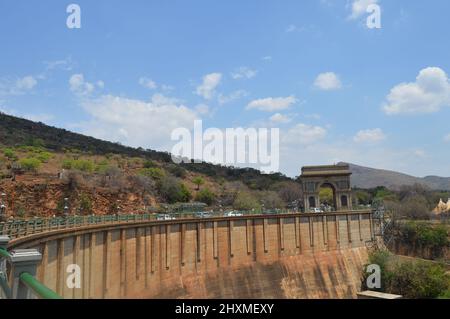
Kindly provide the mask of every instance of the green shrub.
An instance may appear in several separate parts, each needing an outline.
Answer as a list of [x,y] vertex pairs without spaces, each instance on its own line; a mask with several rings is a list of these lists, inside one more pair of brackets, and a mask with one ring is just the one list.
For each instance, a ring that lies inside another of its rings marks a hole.
[[216,198],[216,195],[207,188],[205,188],[200,191],[197,194],[195,198],[196,201],[204,203],[208,205],[212,205]]
[[440,225],[435,226],[427,223],[419,222],[408,222],[400,225],[400,232],[401,240],[406,243],[410,245],[416,245],[433,249],[440,249],[449,246],[448,233],[446,226]]
[[394,267],[392,276],[390,276],[389,289],[396,294],[400,294],[407,298],[414,299],[423,299],[438,298],[440,295],[445,293],[449,287],[450,279],[444,267],[440,265],[423,261],[410,261],[400,263]]
[[38,159],[34,158],[24,158],[19,161],[19,163],[22,169],[26,170],[24,171],[29,171],[36,172],[39,168],[41,164],[41,163]]
[[166,167],[166,168],[168,172],[176,177],[181,178],[185,178],[186,176],[186,171],[185,169],[178,165],[171,164]]
[[[381,274],[381,287],[380,291],[394,294],[398,294],[410,299],[426,299],[444,297],[447,295],[450,289],[450,276],[443,265],[431,262],[420,260],[402,260],[395,256],[385,251],[377,251],[370,254],[369,259],[369,264],[376,264],[380,266]],[[365,280],[369,274],[364,273],[363,280],[363,289],[365,289]]]
[[17,156],[13,150],[9,148],[8,148],[4,150],[4,156],[8,158],[10,160],[16,160],[17,158]]
[[72,164],[72,169],[75,169],[84,172],[92,172],[94,169],[94,164],[92,161],[88,160],[78,159],[80,160],[74,160]]
[[69,159],[65,159],[64,161],[63,159],[62,168],[65,169],[70,169],[68,170],[72,169],[74,160]]
[[192,195],[191,193],[185,184],[181,183],[180,188],[179,197],[179,201],[182,202],[188,202],[192,199]]
[[108,160],[105,159],[101,161],[95,166],[95,171],[100,173],[104,173],[108,171],[111,167]]
[[144,168],[153,168],[157,167],[156,163],[154,161],[150,160],[146,160],[144,163]]
[[88,214],[92,212],[92,203],[91,199],[85,194],[83,192],[80,196],[79,201],[80,212],[84,214]]
[[51,159],[53,155],[51,153],[47,152],[40,152],[40,153],[36,155],[36,158],[40,160],[41,162],[46,163]]
[[145,169],[141,169],[139,173],[141,175],[146,176],[158,181],[162,180],[166,175],[165,171],[163,169],[159,168],[143,168]]

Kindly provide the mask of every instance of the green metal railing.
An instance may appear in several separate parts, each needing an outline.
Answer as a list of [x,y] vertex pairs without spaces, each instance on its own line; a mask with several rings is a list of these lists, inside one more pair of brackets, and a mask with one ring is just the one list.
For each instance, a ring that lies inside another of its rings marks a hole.
[[[0,223],[0,235],[6,235],[13,239],[19,238],[29,235],[63,229],[67,229],[83,227],[93,225],[134,222],[145,221],[160,220],[160,216],[165,215],[169,215],[174,218],[179,219],[188,219],[201,218],[207,216],[213,217],[236,216],[247,216],[265,214],[282,214],[293,213],[293,211],[277,209],[272,210],[230,211],[212,212],[208,212],[204,215],[189,210],[185,211],[166,212],[161,214],[138,214],[90,216],[73,216],[61,217],[39,218],[34,218],[27,220],[12,220]],[[228,215],[231,211],[233,213]]]
[[[12,254],[4,248],[0,248],[0,261],[1,265],[0,274],[0,288],[3,292],[3,296],[8,299],[14,298],[18,298],[29,295],[28,290],[32,291],[34,295],[41,299],[62,299],[62,297],[36,279],[29,271],[35,273],[38,264],[43,256],[35,250],[31,250],[31,254],[33,254],[35,258],[31,265],[28,260],[22,261],[15,260],[14,256],[15,250]],[[10,283],[8,279],[8,273],[14,276],[18,276],[19,281],[14,277],[12,281],[12,285],[19,285],[14,289],[15,293],[15,297],[13,294],[13,290],[10,286]],[[10,271],[7,273],[6,262],[9,262],[10,266]]]
[[23,272],[19,277],[19,278],[24,285],[25,285],[34,292],[34,294],[42,299],[63,299],[63,298],[37,280],[35,277],[30,274],[26,272]]
[[0,248],[0,258],[10,258],[11,256],[10,254],[6,249]]

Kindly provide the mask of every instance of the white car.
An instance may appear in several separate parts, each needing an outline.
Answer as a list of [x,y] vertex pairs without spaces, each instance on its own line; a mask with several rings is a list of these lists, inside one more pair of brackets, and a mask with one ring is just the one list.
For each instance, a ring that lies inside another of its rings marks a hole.
[[230,212],[228,212],[223,215],[226,217],[238,217],[243,216],[243,214],[238,212],[232,211]]
[[175,220],[176,218],[168,214],[161,214],[157,216],[157,220]]
[[315,213],[323,213],[324,211],[320,208],[312,208],[311,207],[310,212]]

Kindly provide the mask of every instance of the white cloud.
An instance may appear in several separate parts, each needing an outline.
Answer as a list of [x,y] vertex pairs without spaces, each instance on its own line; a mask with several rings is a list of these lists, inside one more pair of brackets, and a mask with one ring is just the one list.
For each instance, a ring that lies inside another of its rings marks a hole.
[[204,104],[200,104],[196,106],[195,109],[199,114],[204,115],[208,114],[210,113],[210,109],[208,105]]
[[244,90],[238,90],[228,94],[230,95],[219,94],[218,99],[219,104],[226,104],[239,99],[247,96],[248,94],[248,92]]
[[96,99],[87,99],[81,103],[86,112],[91,116],[91,120],[79,125],[82,132],[95,137],[136,147],[150,148],[159,150],[170,151],[171,147],[173,143],[170,139],[172,131],[176,128],[183,127],[191,129],[195,120],[197,119],[197,113],[182,104],[178,104],[180,101],[176,99],[168,98],[159,94],[155,94],[150,101],[144,101],[108,95],[102,96]]
[[250,79],[256,76],[257,75],[257,71],[249,68],[247,67],[240,67],[230,74],[233,79],[244,79],[242,78]]
[[353,138],[356,143],[374,143],[382,141],[386,139],[386,136],[382,130],[378,128],[374,129],[361,130]]
[[157,83],[152,80],[148,78],[144,77],[141,77],[139,80],[139,84],[144,87],[148,89],[149,89],[153,90],[157,88]]
[[82,96],[87,96],[91,94],[95,91],[96,87],[101,88],[105,87],[104,86],[104,81],[99,81],[98,80],[96,84],[85,81],[84,76],[83,74],[75,74],[71,76],[69,80],[70,90],[76,94]]
[[37,84],[37,80],[32,76],[26,76],[22,78],[17,80],[16,83],[16,88],[20,90],[30,90],[34,88]]
[[270,121],[274,123],[287,123],[291,121],[291,120],[292,119],[287,116],[280,113],[277,113],[270,117]]
[[211,74],[204,75],[202,84],[197,87],[195,93],[200,96],[201,96],[205,99],[209,100],[210,99],[214,96],[215,92],[215,90],[220,83],[222,78],[222,74],[220,73],[211,73]]
[[425,158],[427,155],[427,154],[424,150],[420,149],[417,149],[413,151],[413,154],[417,157],[421,158]]
[[304,31],[304,28],[303,27],[299,27],[293,24],[292,24],[288,26],[285,31],[288,33],[295,32],[299,32]]
[[305,118],[317,120],[320,120],[321,119],[321,115],[316,113],[312,113],[314,114],[309,114],[305,115]]
[[325,72],[327,73],[322,73],[318,75],[313,85],[321,90],[329,91],[330,90],[336,90],[341,88],[342,86],[339,76],[332,72]]
[[289,129],[285,135],[284,133],[283,139],[283,143],[294,145],[306,145],[315,143],[321,140],[326,137],[328,131],[324,128],[319,126],[313,126],[301,123],[300,123],[295,126]]
[[275,98],[271,97],[262,99],[253,100],[248,104],[246,109],[256,109],[262,111],[270,112],[283,110],[287,109],[292,105],[298,102],[294,95],[287,97],[281,97]]
[[265,56],[261,58],[263,61],[271,61],[272,60],[272,56]]
[[386,97],[387,101],[383,104],[382,108],[387,115],[405,114],[431,113],[439,111],[443,107],[450,106],[450,84],[447,74],[441,69],[437,67],[430,67],[420,71],[414,83],[402,83],[392,88],[388,96]]
[[61,60],[48,61],[44,61],[44,63],[46,66],[46,70],[49,71],[53,70],[58,69],[65,71],[70,71],[72,70],[74,66],[74,62],[73,62],[71,57],[70,56],[65,59]]
[[444,137],[444,141],[450,143],[450,133],[448,134]]
[[26,93],[30,91],[35,88],[38,83],[37,78],[30,75],[28,75],[21,78],[12,79],[6,78],[0,78],[0,96],[17,95],[21,95]]
[[358,19],[359,18],[365,14],[367,9],[369,5],[378,3],[378,0],[353,0],[351,6],[351,13],[349,17],[348,18],[352,20]]

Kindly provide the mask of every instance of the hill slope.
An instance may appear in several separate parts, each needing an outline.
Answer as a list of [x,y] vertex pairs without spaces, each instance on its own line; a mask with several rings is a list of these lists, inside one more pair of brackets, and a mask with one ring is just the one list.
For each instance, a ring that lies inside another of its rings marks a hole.
[[[74,149],[86,153],[97,155],[118,154],[130,157],[143,157],[160,162],[171,163],[172,159],[169,153],[147,149],[127,147],[117,143],[114,143],[75,133],[62,129],[5,114],[0,112],[0,145],[8,146],[31,145],[42,143],[48,149],[58,152],[63,152],[67,150]],[[263,174],[258,170],[250,168],[242,168],[228,167],[206,163],[192,165],[188,163],[180,165],[189,171],[214,177],[220,177],[230,180],[240,180],[247,184],[253,184],[255,188],[264,189],[268,187],[273,181],[290,181],[291,179],[279,173],[269,174]]]
[[360,166],[349,163],[352,174],[352,186],[360,188],[373,188],[379,186],[384,186],[391,189],[397,189],[404,185],[408,185],[421,184],[435,190],[450,190],[450,178],[431,176],[421,178],[389,170],[377,169]]

